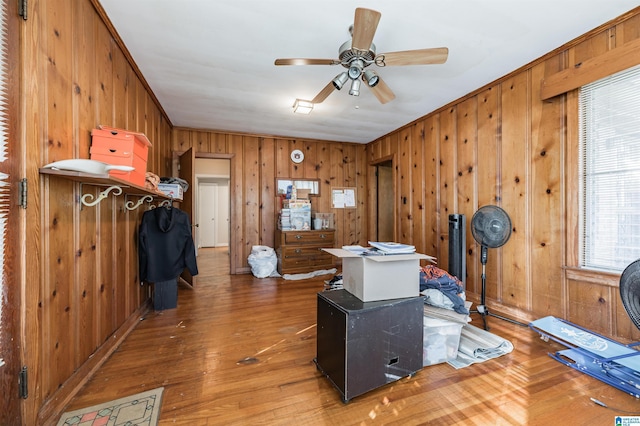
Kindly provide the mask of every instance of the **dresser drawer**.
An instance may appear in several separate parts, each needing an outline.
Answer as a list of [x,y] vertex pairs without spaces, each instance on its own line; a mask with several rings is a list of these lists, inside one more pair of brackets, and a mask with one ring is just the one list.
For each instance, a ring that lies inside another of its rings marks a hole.
[[324,253],[327,253],[322,251],[320,247],[293,246],[288,246],[286,247],[282,247],[282,256],[286,259],[296,257],[303,257],[320,256]]
[[313,231],[302,231],[300,232],[288,232],[284,234],[284,243],[287,245],[317,244],[323,247],[333,247],[334,234],[333,232]]
[[279,259],[280,273],[301,273],[319,269],[329,269],[334,267],[333,262],[334,258],[330,255],[326,256],[321,254],[308,256],[295,256],[283,257]]

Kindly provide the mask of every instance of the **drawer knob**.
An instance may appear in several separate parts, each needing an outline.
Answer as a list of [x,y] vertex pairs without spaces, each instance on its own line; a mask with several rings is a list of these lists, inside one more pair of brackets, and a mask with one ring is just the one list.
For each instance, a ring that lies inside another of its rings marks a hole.
[[296,249],[295,251],[297,254],[302,253],[302,250],[300,249]]
[[300,239],[303,237],[299,234],[298,234],[296,235],[295,236],[296,239]]
[[324,234],[320,234],[320,238],[324,239],[325,237],[326,239],[326,235]]

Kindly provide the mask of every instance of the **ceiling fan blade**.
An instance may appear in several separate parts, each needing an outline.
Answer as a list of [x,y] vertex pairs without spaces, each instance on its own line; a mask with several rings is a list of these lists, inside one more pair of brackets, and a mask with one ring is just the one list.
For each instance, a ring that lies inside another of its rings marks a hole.
[[356,8],[353,28],[352,41],[352,48],[364,51],[369,51],[381,16],[381,13],[374,10],[363,8]]
[[448,57],[448,48],[444,47],[439,48],[431,48],[415,50],[402,51],[386,53],[377,55],[375,59],[375,63],[380,66],[393,66],[414,65],[437,64],[445,63]]
[[369,87],[378,100],[383,104],[387,103],[394,99],[395,99],[395,95],[386,83],[379,77],[378,82],[374,87]]
[[281,58],[275,60],[275,65],[339,65],[341,61],[333,59],[320,59],[298,58]]
[[314,104],[322,103],[335,89],[335,87],[332,81],[330,81],[316,96],[311,102]]

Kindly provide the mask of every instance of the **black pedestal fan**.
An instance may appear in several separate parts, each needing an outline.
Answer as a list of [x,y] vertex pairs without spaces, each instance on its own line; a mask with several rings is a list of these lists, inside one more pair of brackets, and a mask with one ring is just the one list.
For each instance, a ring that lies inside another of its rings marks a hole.
[[500,207],[493,205],[486,205],[477,210],[473,216],[471,222],[471,229],[473,237],[481,246],[482,281],[481,296],[481,301],[476,310],[471,310],[472,313],[477,313],[481,314],[483,321],[485,330],[489,330],[487,322],[487,316],[491,316],[520,325],[525,326],[527,325],[517,321],[491,313],[485,305],[486,297],[486,266],[488,254],[488,248],[497,248],[503,246],[510,238],[512,226],[511,221],[507,213]]
[[627,266],[621,276],[619,284],[619,289],[622,302],[627,313],[637,328],[640,329],[640,258]]

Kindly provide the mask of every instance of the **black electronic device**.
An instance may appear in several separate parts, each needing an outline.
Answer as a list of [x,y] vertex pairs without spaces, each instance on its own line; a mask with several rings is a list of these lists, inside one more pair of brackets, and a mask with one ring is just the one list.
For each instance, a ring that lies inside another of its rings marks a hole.
[[449,217],[449,265],[448,272],[460,280],[463,284],[466,283],[466,257],[465,253],[466,241],[466,219],[464,214],[451,214]]
[[424,297],[419,296],[406,298],[364,302],[344,289],[317,292],[317,356],[314,360],[318,369],[326,376],[339,392],[344,403],[348,402],[354,397],[414,374],[423,368]]

